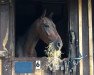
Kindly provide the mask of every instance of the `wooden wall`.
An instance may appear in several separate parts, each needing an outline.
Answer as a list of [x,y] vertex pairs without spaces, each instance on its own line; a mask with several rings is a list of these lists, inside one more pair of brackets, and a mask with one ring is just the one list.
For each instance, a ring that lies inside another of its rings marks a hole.
[[[77,46],[75,50],[76,55],[74,55],[74,57],[79,56],[79,52],[81,53],[83,57],[86,56],[86,57],[81,60],[79,65],[78,65],[74,68],[73,73],[69,72],[67,66],[69,66],[69,64],[67,64],[67,60],[66,62],[65,60],[63,66],[65,66],[65,69],[58,71],[55,73],[53,73],[49,71],[41,70],[35,71],[35,73],[31,74],[15,74],[14,72],[14,68],[13,63],[14,65],[15,61],[28,61],[26,60],[28,59],[23,59],[21,58],[17,59],[14,57],[15,41],[14,30],[15,32],[14,27],[15,27],[14,24],[15,23],[14,20],[14,5],[13,0],[0,0],[0,75],[39,75],[39,72],[42,75],[92,75],[94,74],[93,71],[93,41],[92,37],[93,39],[92,32],[92,13],[91,4],[91,0],[69,0],[68,2],[69,12],[68,10],[69,14],[69,28],[70,32],[71,30],[75,32],[76,38],[76,42]],[[28,60],[30,61],[32,60],[29,60],[33,58],[29,58]],[[45,60],[41,58],[40,60]],[[35,57],[34,61],[36,59]]]
[[0,55],[1,53],[0,58],[1,56],[0,63],[1,63],[0,66],[2,64],[1,68],[2,66],[2,70],[0,70],[1,71],[0,74],[3,75],[11,75],[11,70],[12,72],[11,67],[12,62],[11,61],[12,57],[12,53],[14,49],[14,38],[15,40],[14,35],[14,16],[13,18],[14,10],[12,0],[0,0]]

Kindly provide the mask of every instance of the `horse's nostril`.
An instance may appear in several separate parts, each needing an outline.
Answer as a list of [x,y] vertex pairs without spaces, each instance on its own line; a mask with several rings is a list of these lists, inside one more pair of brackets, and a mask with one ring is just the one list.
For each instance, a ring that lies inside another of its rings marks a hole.
[[60,43],[57,43],[57,46],[60,47]]

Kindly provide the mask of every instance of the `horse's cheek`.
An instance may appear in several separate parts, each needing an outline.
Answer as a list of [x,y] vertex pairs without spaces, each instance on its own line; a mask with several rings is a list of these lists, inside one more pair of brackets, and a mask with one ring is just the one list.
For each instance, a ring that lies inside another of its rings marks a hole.
[[51,36],[56,37],[56,32],[53,30],[51,30]]
[[43,34],[42,29],[43,28],[38,28],[37,31],[38,35],[41,36]]
[[42,28],[39,28],[38,30],[39,38],[44,39],[45,36]]

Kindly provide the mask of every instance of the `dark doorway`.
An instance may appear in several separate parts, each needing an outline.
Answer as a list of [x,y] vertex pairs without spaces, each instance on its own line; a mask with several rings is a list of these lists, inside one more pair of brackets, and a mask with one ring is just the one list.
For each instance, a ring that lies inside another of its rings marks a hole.
[[[68,56],[68,49],[69,51],[68,46],[68,7],[67,0],[15,0],[15,30],[16,42],[18,38],[19,40],[19,37],[22,37],[26,32],[32,24],[34,21],[35,20],[39,17],[40,17],[44,9],[48,10],[47,11],[47,15],[52,12],[54,13],[53,20],[56,25],[57,29],[57,30],[59,33],[63,41],[64,45],[62,49],[62,57],[64,58]],[[42,41],[40,39],[36,47],[37,55],[39,57],[45,56],[45,53],[44,52],[46,44]]]

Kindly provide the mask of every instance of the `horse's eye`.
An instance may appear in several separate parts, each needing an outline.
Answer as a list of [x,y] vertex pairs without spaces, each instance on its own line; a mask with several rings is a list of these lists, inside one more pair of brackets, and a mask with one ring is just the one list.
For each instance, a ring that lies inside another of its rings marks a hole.
[[49,25],[45,25],[45,27],[49,27]]

